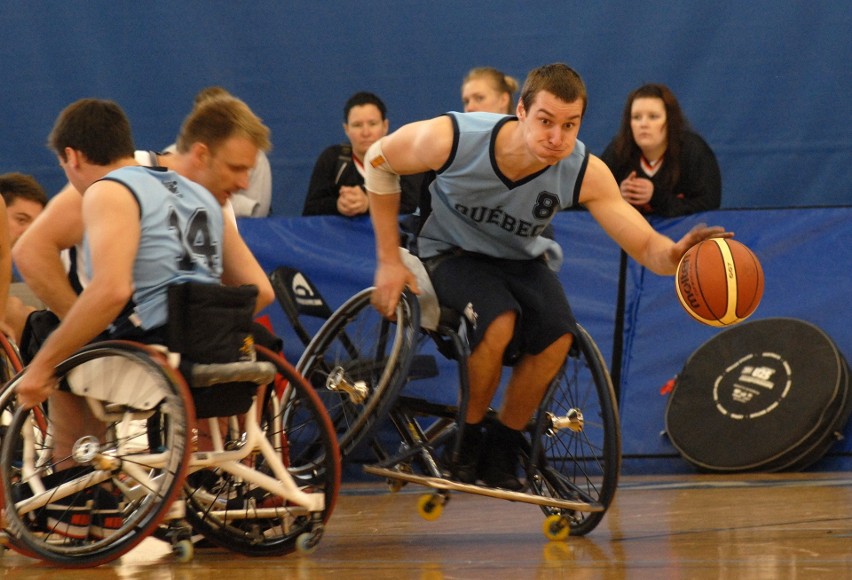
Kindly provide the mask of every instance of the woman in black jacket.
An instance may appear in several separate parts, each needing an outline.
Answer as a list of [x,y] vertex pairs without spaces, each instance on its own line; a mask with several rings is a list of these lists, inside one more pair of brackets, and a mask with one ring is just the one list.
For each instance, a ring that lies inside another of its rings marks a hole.
[[[368,92],[358,92],[345,103],[343,128],[349,143],[329,146],[321,153],[314,167],[302,215],[341,215],[351,217],[368,213],[369,203],[364,186],[363,157],[369,147],[377,140],[387,134],[389,125],[385,105],[378,96]],[[402,178],[401,213],[411,213],[416,209],[419,195],[419,180],[413,176],[408,179]]]
[[624,109],[618,133],[601,156],[612,172],[620,186],[623,197],[643,213],[672,217],[718,208],[721,203],[721,175],[715,155],[708,145],[698,134],[691,130],[676,98],[668,87],[658,84],[645,84],[629,94]]

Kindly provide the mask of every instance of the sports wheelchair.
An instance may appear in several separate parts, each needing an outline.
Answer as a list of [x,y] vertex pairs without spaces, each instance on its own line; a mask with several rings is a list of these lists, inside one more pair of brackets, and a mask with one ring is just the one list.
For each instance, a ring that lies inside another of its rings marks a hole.
[[[59,455],[51,409],[57,402],[54,396],[30,410],[19,408],[14,391],[22,373],[6,382],[0,396],[3,523],[6,544],[25,555],[66,567],[90,567],[113,561],[150,536],[170,541],[180,562],[193,558],[192,536],[200,534],[212,543],[247,555],[264,556],[314,551],[334,507],[340,483],[340,455],[333,429],[320,400],[303,378],[278,354],[257,345],[257,361],[192,366],[189,378],[179,371],[172,355],[154,347],[126,341],[105,341],[86,346],[57,367],[60,394],[84,404],[94,419],[86,423],[87,434],[73,442],[70,454]],[[249,391],[248,405],[205,416],[206,429],[197,429],[194,398],[201,392],[213,394],[225,386]],[[5,367],[20,371],[20,359],[7,340],[3,350]]]
[[[364,472],[385,478],[391,491],[399,491],[407,482],[423,485],[434,490],[419,498],[418,511],[425,520],[438,519],[453,490],[539,505],[546,517],[543,528],[546,538],[555,540],[591,532],[603,518],[615,495],[621,460],[621,434],[614,390],[604,360],[590,335],[581,326],[563,366],[552,383],[537,412],[525,429],[521,462],[526,478],[525,488],[518,492],[458,482],[444,458],[444,447],[457,454],[460,443],[459,417],[464,417],[468,394],[468,320],[457,312],[439,307],[433,295],[425,291],[419,298],[406,291],[401,298],[393,321],[383,317],[370,305],[372,287],[358,292],[332,313],[316,288],[302,272],[283,266],[270,275],[278,300],[306,347],[295,368],[316,388],[333,422],[344,460],[351,457],[361,444],[369,443],[377,462],[363,466]],[[440,403],[409,394],[410,386],[422,379],[441,379],[435,354],[456,361],[459,394],[456,404]],[[328,318],[310,341],[300,319],[305,316]],[[380,437],[376,428],[388,421],[396,428],[397,438]],[[428,324],[421,323],[421,304],[428,309]],[[486,420],[496,420],[496,412],[490,411]],[[418,281],[424,290],[424,270]]]

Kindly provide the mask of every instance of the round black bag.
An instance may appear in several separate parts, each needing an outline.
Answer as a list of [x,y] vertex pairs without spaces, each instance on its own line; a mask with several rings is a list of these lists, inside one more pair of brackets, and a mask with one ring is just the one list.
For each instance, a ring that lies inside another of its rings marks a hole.
[[824,455],[841,434],[852,410],[852,397],[849,393],[849,369],[846,361],[830,338],[816,326],[798,319],[774,318],[739,324],[716,335],[693,353],[678,376],[666,408],[666,432],[671,442],[686,460],[702,470],[723,472],[800,470],[807,467]]

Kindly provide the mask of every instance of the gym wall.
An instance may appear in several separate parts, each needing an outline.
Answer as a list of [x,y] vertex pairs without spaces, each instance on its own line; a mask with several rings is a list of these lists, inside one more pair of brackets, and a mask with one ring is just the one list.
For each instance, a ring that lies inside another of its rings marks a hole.
[[552,2],[547,5],[494,0],[413,2],[306,2],[293,0],[242,2],[221,0],[132,3],[97,0],[78,2],[6,0],[0,6],[3,105],[0,109],[0,170],[32,173],[53,194],[63,185],[64,176],[44,143],[59,110],[76,99],[90,96],[115,99],[130,115],[139,149],[158,149],[172,143],[196,92],[207,85],[221,84],[248,102],[272,129],[273,212],[280,216],[299,215],[315,158],[325,146],[342,140],[342,105],[357,90],[372,90],[387,102],[391,127],[460,108],[460,80],[469,68],[490,64],[522,80],[532,67],[559,60],[574,66],[587,81],[590,103],[580,135],[593,152],[600,153],[615,132],[627,92],[645,82],[664,82],[674,90],[693,125],[715,149],[723,172],[723,208],[843,205],[852,202],[852,131],[852,67],[852,14],[846,2],[703,1],[663,2]]

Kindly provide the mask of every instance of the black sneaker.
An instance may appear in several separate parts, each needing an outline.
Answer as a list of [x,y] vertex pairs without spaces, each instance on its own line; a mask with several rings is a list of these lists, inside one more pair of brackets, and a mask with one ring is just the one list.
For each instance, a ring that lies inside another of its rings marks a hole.
[[65,498],[60,499],[46,505],[43,510],[44,518],[43,526],[46,532],[76,539],[88,539],[91,523],[92,513],[91,494],[83,492],[74,494]]
[[443,459],[450,472],[451,476],[463,483],[471,484],[476,483],[478,476],[478,468],[480,460],[480,453],[484,437],[481,423],[474,424],[464,423],[462,427],[461,443],[457,460],[453,462],[452,451],[455,439],[448,441],[445,447]]
[[99,487],[94,494],[94,499],[91,511],[91,523],[89,532],[91,536],[98,539],[102,539],[111,535],[121,528],[124,523],[124,518],[123,513],[120,507],[119,499],[114,494],[104,487]]
[[[89,530],[91,523],[91,516],[93,493],[87,488],[71,494],[66,497],[53,500],[38,511],[37,522],[37,527],[50,534],[56,534],[75,539],[84,539],[88,537]],[[77,466],[41,477],[41,482],[48,492],[62,484],[92,472],[92,467]],[[28,483],[22,482],[14,495],[22,499],[33,497]]]
[[488,486],[513,491],[519,491],[525,486],[517,476],[520,460],[520,453],[523,441],[523,436],[521,432],[508,428],[498,420],[488,425],[487,432],[480,470],[482,479]]

